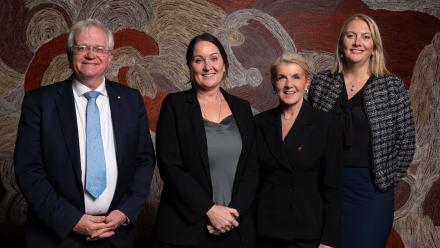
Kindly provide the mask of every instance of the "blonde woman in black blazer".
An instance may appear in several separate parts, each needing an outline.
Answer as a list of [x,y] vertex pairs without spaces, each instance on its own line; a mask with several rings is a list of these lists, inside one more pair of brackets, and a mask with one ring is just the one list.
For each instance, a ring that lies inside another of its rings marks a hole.
[[260,168],[260,184],[257,201],[257,222],[259,236],[258,247],[288,248],[292,247],[323,248],[335,247],[337,242],[340,216],[340,178],[342,169],[340,159],[341,132],[337,131],[338,126],[328,114],[314,109],[303,99],[304,93],[311,78],[310,70],[305,60],[301,55],[291,52],[285,52],[282,56],[275,60],[271,68],[271,73],[274,90],[280,101],[280,106],[262,113],[256,117],[257,131],[257,149]]
[[191,73],[192,89],[186,91],[170,94],[163,101],[157,127],[156,145],[159,171],[164,183],[157,217],[156,234],[156,247],[253,247],[256,236],[254,222],[253,204],[258,182],[258,172],[255,142],[255,129],[251,109],[249,103],[227,93],[219,87],[227,74],[228,64],[226,53],[221,44],[214,36],[206,33],[195,37],[190,43],[187,52],[187,64]]

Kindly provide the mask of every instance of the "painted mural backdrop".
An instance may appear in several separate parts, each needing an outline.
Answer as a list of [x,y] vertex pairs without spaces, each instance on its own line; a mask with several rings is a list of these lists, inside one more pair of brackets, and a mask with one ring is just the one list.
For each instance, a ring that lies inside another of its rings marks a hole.
[[[315,72],[331,66],[340,26],[349,15],[361,12],[372,16],[381,28],[387,57],[391,70],[402,78],[410,93],[417,125],[417,148],[415,158],[406,176],[397,187],[395,221],[388,247],[420,247],[435,248],[440,244],[440,127],[440,2],[436,0],[298,0],[294,1],[244,0],[240,1],[220,0],[1,0],[0,5],[0,175],[1,179],[0,196],[0,236],[2,240],[18,242],[22,238],[27,205],[15,183],[13,171],[13,152],[22,99],[26,91],[64,79],[70,75],[65,47],[69,27],[76,21],[90,17],[97,18],[110,27],[115,36],[114,59],[107,73],[108,78],[141,90],[149,116],[153,139],[161,102],[167,94],[188,88],[188,73],[184,58],[187,44],[192,37],[203,32],[211,32],[221,40],[227,51],[230,63],[230,70],[226,90],[249,101],[256,113],[277,105],[277,100],[272,92],[269,76],[269,64],[284,50],[300,51],[309,61]],[[148,244],[161,189],[161,180],[156,172],[151,193],[139,222],[139,245]]]

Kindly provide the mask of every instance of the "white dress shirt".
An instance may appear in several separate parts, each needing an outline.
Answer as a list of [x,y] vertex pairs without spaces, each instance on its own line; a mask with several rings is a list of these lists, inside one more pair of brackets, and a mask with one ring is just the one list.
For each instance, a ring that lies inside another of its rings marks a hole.
[[[102,137],[106,166],[106,188],[102,194],[95,200],[86,190],[84,192],[85,210],[86,214],[97,215],[105,214],[108,210],[114,195],[117,182],[117,178],[118,174],[113,127],[110,108],[109,99],[105,86],[105,78],[100,86],[94,91],[98,91],[102,94],[97,97],[96,101],[100,114],[101,133]],[[91,90],[86,86],[76,80],[74,80],[72,85],[76,112],[78,132],[80,152],[81,172],[81,178],[83,186],[83,189],[85,189],[86,156],[86,109],[88,100],[83,94]]]

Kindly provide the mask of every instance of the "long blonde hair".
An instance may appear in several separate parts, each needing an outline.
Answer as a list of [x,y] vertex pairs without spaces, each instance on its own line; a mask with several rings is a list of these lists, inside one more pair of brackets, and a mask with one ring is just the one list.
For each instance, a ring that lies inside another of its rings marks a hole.
[[344,68],[346,64],[345,58],[343,52],[343,38],[347,27],[350,22],[354,20],[361,20],[365,22],[368,26],[370,30],[374,46],[372,55],[370,59],[370,70],[373,75],[378,76],[383,76],[390,73],[386,66],[383,46],[381,37],[380,32],[378,26],[374,20],[370,17],[364,14],[355,14],[347,19],[343,25],[340,31],[338,41],[336,48],[335,59],[334,64],[331,71],[333,74],[342,73]]

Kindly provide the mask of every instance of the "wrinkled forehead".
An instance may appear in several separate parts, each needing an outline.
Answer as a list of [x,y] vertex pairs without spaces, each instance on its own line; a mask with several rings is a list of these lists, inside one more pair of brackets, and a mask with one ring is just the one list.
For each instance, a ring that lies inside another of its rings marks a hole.
[[107,34],[103,29],[98,26],[92,25],[90,25],[77,30],[74,34],[74,42],[77,43],[85,40],[89,40],[94,42],[98,42],[103,46],[108,46],[108,38]]

